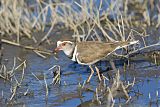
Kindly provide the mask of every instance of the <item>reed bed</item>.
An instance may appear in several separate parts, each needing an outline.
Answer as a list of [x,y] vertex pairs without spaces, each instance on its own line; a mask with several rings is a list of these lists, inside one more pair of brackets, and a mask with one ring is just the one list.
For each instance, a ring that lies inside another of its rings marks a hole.
[[[21,59],[14,57],[13,67],[9,70],[8,69],[5,65],[2,64],[0,72],[0,78],[4,79],[5,80],[10,82],[11,83],[10,90],[11,93],[10,98],[7,99],[8,104],[9,103],[12,102],[12,101],[16,95],[18,88],[20,88],[24,79],[25,75],[25,69],[27,65],[26,64],[26,60],[22,61]],[[19,77],[16,77],[16,72],[22,70],[22,73],[19,79]]]
[[[135,79],[135,77],[132,82],[127,81],[129,82],[123,81],[121,80],[121,76],[119,72],[119,69],[118,71],[114,77],[113,76],[113,80],[110,80],[106,79],[106,77],[103,78],[103,82],[102,80],[98,85],[97,83],[96,89],[88,88],[86,82],[85,84],[85,80],[83,84],[80,84],[79,82],[78,89],[81,95],[84,92],[82,91],[91,90],[89,91],[94,92],[94,95],[91,101],[90,100],[90,105],[96,106],[100,106],[101,104],[101,106],[105,105],[107,107],[113,107],[118,105],[119,107],[121,104],[117,99],[124,101],[124,102],[122,103],[127,105],[133,98],[134,100],[134,96],[132,95],[131,97],[130,93],[132,93],[132,90],[136,82]],[[83,106],[83,103],[82,104]]]
[[[50,35],[52,31],[56,26],[58,24],[64,25],[64,27],[73,31],[73,33],[78,41],[85,40],[85,41],[89,39],[102,41],[104,37],[106,41],[113,41],[120,40],[124,41],[128,39],[127,38],[132,28],[141,26],[141,30],[142,29],[148,26],[154,25],[158,28],[160,23],[159,18],[159,1],[150,1],[145,0],[139,1],[138,0],[134,1],[124,0],[123,2],[120,0],[109,1],[105,0],[100,0],[98,4],[93,0],[86,1],[80,0],[79,2],[75,1],[69,2],[63,2],[48,0],[49,1],[34,0],[33,2],[29,3],[23,0],[1,0],[0,19],[1,23],[0,26],[0,30],[2,35],[16,35],[16,42],[19,43],[21,36],[25,36],[29,38],[33,38],[32,32],[39,31],[44,31],[49,32],[41,39],[40,43],[46,40]],[[150,14],[153,10],[155,14]],[[85,35],[82,37],[79,35]],[[136,10],[138,7],[138,11]]]

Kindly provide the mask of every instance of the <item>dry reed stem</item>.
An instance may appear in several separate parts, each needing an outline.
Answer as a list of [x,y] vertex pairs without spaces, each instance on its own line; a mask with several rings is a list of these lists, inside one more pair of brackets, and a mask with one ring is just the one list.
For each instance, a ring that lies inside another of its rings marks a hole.
[[18,43],[13,42],[5,39],[2,39],[2,43],[6,43],[7,44],[16,46],[26,49],[35,51],[39,53],[42,53],[48,55],[50,55],[54,52],[47,50],[43,51],[45,50],[41,50],[37,48],[30,46],[25,46]]
[[42,85],[42,83],[36,75],[32,72],[31,74],[38,80],[41,85]]
[[[11,101],[14,97],[16,94],[17,89],[19,88],[22,83],[24,78],[24,74],[26,66],[26,61],[25,61],[21,63],[24,63],[19,65],[22,65],[20,66],[15,67],[17,68],[17,69],[22,66],[23,65],[22,74],[21,79],[20,77],[20,81],[19,82],[15,76],[14,77],[14,78],[16,82],[17,83],[13,86],[12,91],[12,93],[10,98],[9,101]],[[15,69],[14,68],[14,70],[15,70]]]
[[106,94],[102,95],[102,97],[105,96],[104,99],[106,96],[107,100],[107,107],[109,107],[114,106],[115,102],[115,101],[114,97],[115,99],[118,94],[119,97],[120,92],[122,94],[123,92],[123,96],[122,97],[126,99],[126,102],[124,103],[128,103],[130,101],[131,97],[131,95],[130,97],[128,93],[129,91],[129,87],[132,86],[132,88],[135,82],[135,77],[132,83],[124,84],[120,79],[119,69],[116,75],[113,79],[113,82],[111,86],[109,87],[108,85],[107,90],[108,91],[104,91],[105,93]]
[[47,57],[45,56],[38,51],[37,50],[33,50],[36,54],[45,59]]
[[[61,69],[59,65],[55,65],[53,66],[47,70],[52,72],[53,75],[53,72],[59,72],[55,75],[54,76],[54,77],[51,83],[52,84],[56,85],[58,82],[60,85],[61,76],[60,72],[61,74]],[[57,71],[52,71],[57,67],[58,69],[55,70]]]
[[[35,11],[32,12],[30,8],[31,7],[27,8],[25,1],[23,0],[20,3],[16,0],[13,1],[9,0],[6,3],[5,0],[2,0],[2,5],[8,7],[1,10],[0,18],[1,22],[3,22],[0,27],[2,33],[6,33],[11,34],[12,32],[17,34],[17,42],[19,42],[20,35],[25,34],[30,38],[31,38],[31,32],[35,30],[40,30],[44,31],[45,27],[46,29],[48,11],[51,10],[51,18],[52,18],[49,23],[53,23],[50,29],[46,35],[41,39],[41,43],[42,42],[47,38],[54,26],[58,23],[62,23],[67,27],[71,28],[74,32],[74,34],[78,35],[81,33],[79,29],[80,28],[83,33],[83,34],[87,34],[85,40],[87,40],[88,36],[92,34],[92,32],[96,32],[95,24],[105,37],[105,38],[110,40],[111,41],[115,41],[115,39],[109,35],[106,31],[106,29],[107,29],[112,32],[115,38],[116,38],[120,37],[124,42],[125,38],[125,30],[126,30],[125,26],[130,27],[129,24],[129,20],[131,24],[132,24],[131,20],[127,17],[129,17],[128,12],[128,7],[129,1],[127,0],[124,1],[124,9],[120,11],[120,8],[122,8],[122,3],[120,3],[120,0],[111,1],[109,4],[106,0],[105,3],[108,3],[109,7],[101,14],[100,11],[104,2],[101,0],[99,6],[94,8],[94,1],[80,1],[80,3],[74,2],[77,6],[81,8],[82,10],[77,11],[72,8],[73,3],[61,3],[49,1],[48,3],[44,1],[38,0],[36,0],[36,4],[32,4],[36,6],[35,7],[31,5],[35,9],[37,9],[36,13],[39,15],[37,17],[33,14]],[[108,20],[108,16],[109,16],[115,13],[116,11],[117,18],[113,24],[107,21],[104,26],[108,26],[104,29],[101,23],[102,19],[104,20]],[[147,22],[149,26],[150,24],[150,20],[151,20],[147,9],[145,9],[144,16],[144,17]],[[87,33],[84,29],[84,23],[87,23],[88,29]],[[147,4],[147,3],[146,1],[143,6],[144,8]],[[59,6],[62,11],[62,12],[58,11]],[[96,33],[96,37],[100,40],[99,37]],[[157,5],[157,9],[159,10],[159,8]],[[22,7],[22,10],[18,9]],[[101,16],[104,15],[103,19]],[[153,4],[150,5],[153,7]],[[12,23],[14,23],[14,27]],[[80,41],[79,37],[78,40]],[[159,24],[156,25],[159,26]],[[14,5],[9,5],[12,4]]]
[[44,74],[44,79],[46,92],[46,99],[48,99],[48,92],[49,94],[48,89],[48,85],[46,80],[46,76]]
[[87,12],[88,11],[84,9],[79,3],[75,2],[75,5],[76,3],[78,7],[79,6],[85,13],[86,11],[86,13],[89,17],[97,26],[102,32],[106,38],[107,38],[111,41],[116,41],[108,35],[103,28],[100,23],[99,18],[99,16],[97,20],[92,18],[92,16]]
[[124,56],[126,57],[128,57],[126,58],[132,57],[138,54],[143,54],[155,51],[160,50],[159,48],[160,44],[160,43],[156,43],[156,44],[151,45],[140,48],[135,50],[131,52]]

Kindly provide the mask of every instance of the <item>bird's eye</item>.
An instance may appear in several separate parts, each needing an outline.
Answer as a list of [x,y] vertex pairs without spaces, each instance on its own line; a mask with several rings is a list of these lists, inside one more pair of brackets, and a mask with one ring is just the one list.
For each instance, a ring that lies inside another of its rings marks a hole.
[[62,46],[65,46],[66,44],[67,43],[62,43]]

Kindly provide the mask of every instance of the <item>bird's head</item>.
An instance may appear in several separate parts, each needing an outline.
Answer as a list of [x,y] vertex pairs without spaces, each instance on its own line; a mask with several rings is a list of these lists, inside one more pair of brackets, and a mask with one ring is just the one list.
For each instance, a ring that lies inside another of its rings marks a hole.
[[70,41],[59,41],[57,42],[57,46],[54,51],[56,53],[57,53],[61,50],[63,50],[66,55],[70,56],[70,54],[74,51],[75,43]]

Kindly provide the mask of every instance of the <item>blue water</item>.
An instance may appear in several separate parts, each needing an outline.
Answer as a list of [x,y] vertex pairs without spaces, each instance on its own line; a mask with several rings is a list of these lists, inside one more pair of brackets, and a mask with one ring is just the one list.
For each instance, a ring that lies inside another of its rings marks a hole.
[[[54,60],[56,59],[52,56],[48,57],[44,59],[31,52],[17,51],[17,49],[11,49],[14,47],[10,46],[6,46],[7,50],[6,51],[8,54],[4,54],[4,58],[8,58],[9,63],[5,63],[11,66],[14,56],[17,55],[23,59],[27,59],[27,67],[25,71],[25,78],[23,82],[23,87],[21,87],[17,90],[21,93],[17,93],[16,98],[15,96],[16,101],[19,105],[23,104],[30,107],[34,106],[35,107],[51,106],[62,106],[60,107],[67,106],[76,106],[82,103],[83,100],[83,102],[88,101],[93,99],[94,93],[89,91],[87,92],[83,92],[82,94],[82,98],[79,96],[78,87],[79,82],[82,85],[89,75],[90,71],[87,66],[83,66],[73,62],[65,56],[63,52],[60,52],[58,56],[59,56],[59,60]],[[142,94],[136,97],[134,92],[130,92],[129,94],[132,98],[130,103],[128,104],[131,105],[142,105],[146,106],[152,101],[154,106],[157,99],[159,100],[159,94],[157,98],[155,93],[160,92],[160,74],[158,73],[160,68],[150,61],[140,59],[129,63],[131,64],[131,68],[127,69],[127,73],[121,73],[121,79],[124,81],[128,81],[132,82],[134,77],[135,77],[137,83],[134,86],[131,90],[132,91],[138,92]],[[61,83],[60,85],[56,85],[50,84],[52,82],[53,74],[49,71],[48,70],[54,65],[59,65],[61,68]],[[8,99],[10,96],[10,86],[7,82],[5,85],[1,79],[1,84],[0,93],[3,89],[4,99]],[[46,91],[45,86],[44,79],[37,80],[32,74],[33,72],[36,76],[41,75],[45,75],[48,86],[49,91],[48,95],[48,99],[46,102],[46,96],[45,95]],[[89,87],[93,90],[95,91],[95,90],[99,83],[96,75],[94,75],[91,80]],[[116,65],[119,68],[120,72],[123,72],[123,62],[116,63]],[[24,96],[22,93],[26,92],[27,88],[29,93],[33,93],[33,95],[29,96]],[[104,71],[106,65],[109,66],[108,63],[101,63],[101,66],[104,66]],[[16,72],[16,77],[21,76],[21,72]],[[8,57],[9,53],[11,52],[8,51],[12,51],[12,55],[14,55]],[[152,72],[153,70],[155,74],[150,75],[150,73],[148,72]],[[150,92],[151,99],[148,98]],[[106,74],[107,70],[102,73]]]

